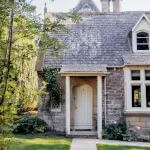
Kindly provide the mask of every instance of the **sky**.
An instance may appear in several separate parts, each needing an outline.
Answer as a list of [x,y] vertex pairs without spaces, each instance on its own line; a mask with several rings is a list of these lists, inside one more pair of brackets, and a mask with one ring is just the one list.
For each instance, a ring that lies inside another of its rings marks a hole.
[[[51,2],[51,0],[34,0],[33,2],[37,7],[37,12],[43,15],[43,12],[45,3],[46,1],[47,5],[48,11],[55,12],[66,12],[70,10],[76,6],[78,4],[79,0],[54,0],[54,2]],[[150,0],[123,0],[123,11],[150,11]],[[93,0],[97,5],[100,9],[100,0]]]

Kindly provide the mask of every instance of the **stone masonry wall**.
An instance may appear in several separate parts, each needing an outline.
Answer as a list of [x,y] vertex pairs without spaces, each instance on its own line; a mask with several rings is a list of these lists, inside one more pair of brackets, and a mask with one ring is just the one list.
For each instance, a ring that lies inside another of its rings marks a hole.
[[[107,101],[107,117],[106,115],[107,120],[107,124],[111,124],[115,122],[113,121],[118,122],[123,121],[124,98],[124,91],[123,86],[124,88],[123,70],[121,69],[113,70],[115,69],[108,69],[109,75],[107,75],[106,79],[107,93],[106,97]],[[89,84],[93,89],[93,129],[96,129],[97,127],[97,113],[96,115],[97,109],[97,81],[96,77],[71,77],[71,88],[73,91],[73,87],[78,85],[81,84]],[[62,94],[62,109],[60,113],[53,113],[53,119],[55,126],[55,130],[64,132],[65,130],[65,85],[65,77],[61,77]],[[39,111],[39,116],[46,121],[49,125],[50,126],[52,126],[51,117],[51,115],[47,112],[43,111]],[[105,100],[104,85],[104,79],[103,81],[103,121],[105,118],[104,112],[105,110],[105,103],[104,98]],[[73,126],[72,121],[73,123],[73,118],[71,114],[71,126]],[[48,99],[48,97],[45,97],[41,99]],[[43,79],[39,79],[39,81],[41,80]]]
[[[139,138],[142,139],[150,139],[150,116],[134,114],[135,115],[129,114],[124,114],[124,73],[122,68],[108,68],[109,73],[106,77],[106,86],[107,90],[105,96],[104,89],[105,89],[104,84],[104,79],[103,82],[103,121],[105,118],[105,102],[104,100],[106,95],[106,118],[107,124],[120,123],[126,121],[127,125],[136,132]],[[66,113],[65,105],[65,77],[60,77],[61,81],[62,95],[61,105],[62,107],[61,112],[54,113],[50,113],[44,110],[43,110],[41,104],[39,107],[39,117],[48,123],[49,127],[53,127],[54,124],[54,129],[57,131],[65,132],[65,111]],[[74,109],[73,104],[73,88],[82,84],[87,84],[91,86],[93,90],[93,129],[96,130],[97,128],[97,81],[96,77],[71,77],[71,129],[73,129],[73,113]],[[49,99],[48,95],[42,97],[43,102],[43,106],[48,99]],[[42,80],[41,76],[39,74],[39,87],[41,86]]]
[[137,114],[127,113],[129,114],[124,113],[124,102],[125,104],[124,97],[124,73],[122,68],[118,69],[111,68],[113,69],[108,69],[109,74],[110,73],[107,77],[106,81],[107,91],[107,96],[106,94],[107,100],[107,124],[112,124],[115,122],[117,123],[126,122],[128,127],[134,131],[139,139],[142,140],[150,140],[150,115],[148,114],[141,114],[137,112]]
[[124,121],[123,113],[124,107],[124,74],[123,69],[119,69],[111,68],[109,70],[108,68],[109,76],[108,74],[106,78],[107,96],[106,94],[107,102],[107,124],[113,124],[115,122],[119,123],[120,122]]
[[[46,102],[49,100],[49,95],[45,95],[41,97],[42,101],[42,104],[39,105],[38,112],[39,117],[43,120],[48,124],[50,128],[56,131],[65,132],[65,110],[66,112],[65,105],[65,77],[60,77],[60,83],[62,91],[61,100],[61,112],[53,112],[46,110],[45,109]],[[39,75],[39,89],[42,85],[42,82],[43,80],[40,74]]]
[[131,114],[128,114],[126,117],[126,122],[130,129],[134,131],[135,133],[136,131],[136,134],[139,140],[143,140],[147,141],[149,140],[150,142],[150,115],[142,115],[138,114],[140,115],[136,114],[137,115],[133,114],[135,115]]

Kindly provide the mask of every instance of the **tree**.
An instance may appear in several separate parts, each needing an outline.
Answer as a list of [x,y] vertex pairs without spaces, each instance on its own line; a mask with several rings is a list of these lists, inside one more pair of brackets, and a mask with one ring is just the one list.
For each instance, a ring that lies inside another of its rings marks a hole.
[[[71,13],[63,14],[59,15],[58,19],[54,23],[47,19],[43,22],[35,13],[35,6],[33,6],[28,2],[24,0],[1,0],[0,3],[0,146],[0,150],[7,149],[6,144],[7,142],[5,138],[12,131],[13,127],[13,120],[17,114],[17,110],[22,109],[22,107],[28,107],[34,101],[38,101],[38,96],[36,96],[42,92],[38,90],[37,77],[37,73],[35,70],[36,61],[39,51],[43,53],[47,49],[51,49],[52,51],[51,55],[55,56],[61,50],[65,48],[57,38],[49,38],[49,34],[52,32],[57,32],[61,30],[68,31],[65,25],[61,24],[61,20],[63,20],[66,18],[71,18],[74,22],[78,22],[80,19],[73,10]],[[38,51],[36,45],[35,38],[39,37],[40,39]]]

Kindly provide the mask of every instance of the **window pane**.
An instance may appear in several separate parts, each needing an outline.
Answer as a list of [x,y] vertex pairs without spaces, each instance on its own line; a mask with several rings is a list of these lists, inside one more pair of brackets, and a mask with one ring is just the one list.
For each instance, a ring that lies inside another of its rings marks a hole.
[[132,86],[132,107],[141,107],[141,87],[139,86]]
[[139,32],[141,33],[137,33],[137,37],[149,37],[149,34],[145,32]]
[[146,70],[145,73],[145,80],[150,80],[150,70]]
[[132,80],[140,80],[140,70],[132,70],[131,72]]
[[149,43],[149,38],[137,38],[137,43],[141,43],[139,44],[145,43]]
[[149,33],[143,32],[139,32],[141,33],[137,33],[137,50],[149,50]]
[[137,45],[137,50],[149,50],[149,44],[145,44],[147,45]]
[[146,86],[146,95],[147,103],[147,107],[150,107],[150,86]]

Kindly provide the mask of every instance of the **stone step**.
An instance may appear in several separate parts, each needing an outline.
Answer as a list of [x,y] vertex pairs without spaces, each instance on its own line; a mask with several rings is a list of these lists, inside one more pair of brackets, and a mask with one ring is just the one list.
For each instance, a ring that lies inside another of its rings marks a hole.
[[93,131],[71,131],[70,135],[66,137],[77,138],[90,138],[97,139],[97,132]]

